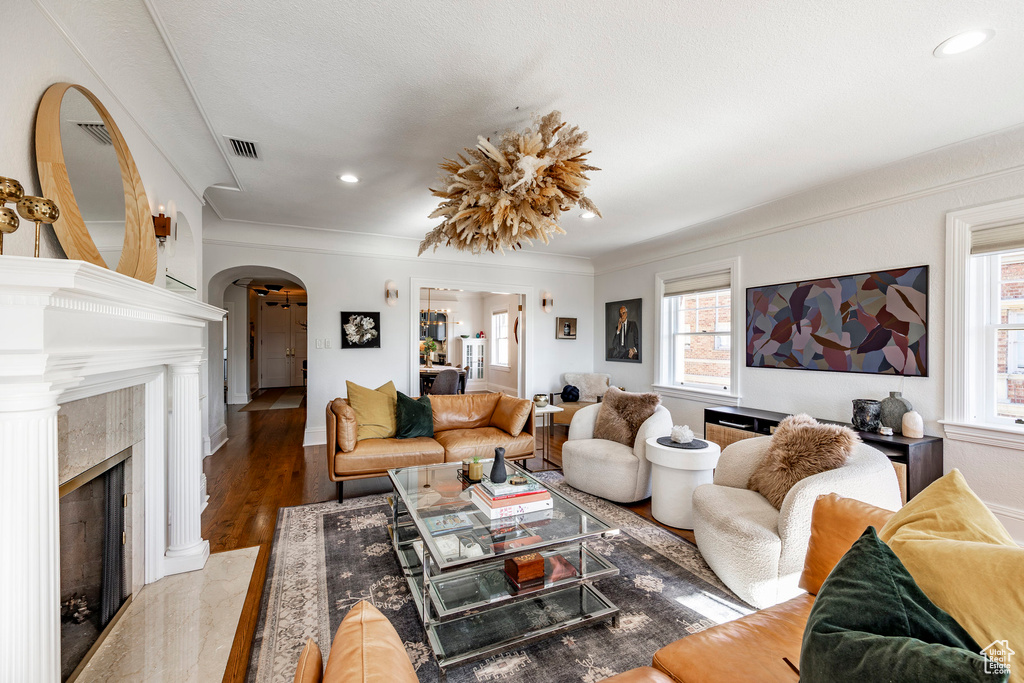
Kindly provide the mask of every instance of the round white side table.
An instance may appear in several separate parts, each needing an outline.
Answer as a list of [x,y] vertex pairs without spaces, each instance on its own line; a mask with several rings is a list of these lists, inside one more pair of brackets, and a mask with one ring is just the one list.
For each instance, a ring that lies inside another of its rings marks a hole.
[[646,440],[646,457],[652,464],[652,513],[655,519],[670,527],[688,529],[693,529],[692,498],[696,486],[713,482],[713,471],[717,464],[721,451],[717,444],[708,441],[708,447],[701,449],[688,449],[674,448],[658,444],[656,436]]

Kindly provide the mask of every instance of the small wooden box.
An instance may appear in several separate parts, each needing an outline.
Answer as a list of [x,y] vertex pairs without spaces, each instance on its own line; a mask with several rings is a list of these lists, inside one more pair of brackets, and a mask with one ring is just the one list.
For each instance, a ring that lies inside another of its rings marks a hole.
[[505,560],[504,567],[506,573],[516,584],[521,585],[538,580],[543,580],[545,572],[545,565],[543,557],[537,553],[530,553],[525,555],[509,558]]

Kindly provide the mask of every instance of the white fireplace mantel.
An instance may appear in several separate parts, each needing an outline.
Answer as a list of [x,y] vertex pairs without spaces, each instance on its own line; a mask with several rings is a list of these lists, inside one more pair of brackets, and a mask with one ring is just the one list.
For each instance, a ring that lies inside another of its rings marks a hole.
[[207,323],[221,320],[225,311],[85,262],[0,255],[0,472],[0,546],[5,554],[0,573],[0,681],[60,681],[58,489],[57,416],[60,404],[139,384],[145,384],[145,574],[147,584],[169,574],[202,568],[209,554],[209,544],[200,536],[200,483],[202,455],[199,374]]

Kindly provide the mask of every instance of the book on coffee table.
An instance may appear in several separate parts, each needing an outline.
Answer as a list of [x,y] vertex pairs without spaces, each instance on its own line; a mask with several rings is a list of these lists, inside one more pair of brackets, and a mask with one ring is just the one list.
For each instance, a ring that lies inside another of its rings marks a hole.
[[553,501],[548,491],[542,491],[511,498],[491,498],[483,487],[474,486],[471,490],[472,499],[479,510],[491,520],[553,509]]
[[430,517],[424,517],[423,521],[430,533],[434,536],[472,528],[474,524],[470,517],[464,512],[457,512],[438,515]]

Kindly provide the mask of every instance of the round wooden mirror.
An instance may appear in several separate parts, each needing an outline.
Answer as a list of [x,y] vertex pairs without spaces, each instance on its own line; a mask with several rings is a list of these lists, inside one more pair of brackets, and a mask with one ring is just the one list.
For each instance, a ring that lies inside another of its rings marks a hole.
[[141,178],[130,151],[113,119],[99,100],[85,87],[67,83],[56,83],[46,91],[39,106],[36,122],[36,151],[38,171],[43,195],[54,200],[62,213],[53,226],[62,247],[69,258],[93,263],[149,283],[154,283],[157,269],[157,247],[151,211]]

